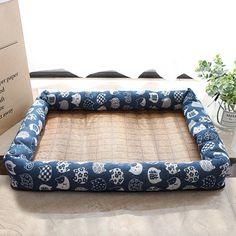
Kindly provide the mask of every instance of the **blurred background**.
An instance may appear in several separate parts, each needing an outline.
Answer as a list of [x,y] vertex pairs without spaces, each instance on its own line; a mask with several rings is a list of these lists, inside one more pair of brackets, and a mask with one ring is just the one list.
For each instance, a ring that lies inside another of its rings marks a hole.
[[63,68],[83,77],[93,72],[105,70],[116,70],[130,77],[138,77],[144,70],[155,69],[163,78],[171,80],[184,73],[196,78],[194,70],[199,59],[205,59],[212,60],[216,53],[220,53],[230,70],[233,66],[233,62],[236,58],[236,35],[235,30],[236,16],[235,12],[236,6],[235,0],[167,0],[163,1],[158,0],[59,0],[19,0],[25,41],[30,71],[58,69]]

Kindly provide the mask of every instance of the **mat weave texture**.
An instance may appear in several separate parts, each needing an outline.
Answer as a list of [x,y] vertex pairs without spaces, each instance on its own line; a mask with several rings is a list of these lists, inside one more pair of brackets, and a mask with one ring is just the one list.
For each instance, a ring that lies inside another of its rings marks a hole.
[[179,162],[200,160],[200,156],[196,144],[189,132],[183,115],[181,111],[157,112],[153,111],[119,112],[102,112],[98,113],[81,111],[77,112],[61,112],[51,111],[48,115],[46,124],[35,159],[40,160],[54,160],[79,161],[110,162],[153,162],[158,161]]

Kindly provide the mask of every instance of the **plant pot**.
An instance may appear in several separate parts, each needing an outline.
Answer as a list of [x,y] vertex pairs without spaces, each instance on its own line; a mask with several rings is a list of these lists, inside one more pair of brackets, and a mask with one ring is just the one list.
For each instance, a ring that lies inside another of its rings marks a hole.
[[216,126],[221,129],[226,130],[231,130],[229,131],[236,130],[236,105],[229,105],[223,101],[221,100],[217,100],[212,104],[211,109],[209,112],[209,113],[214,124]]

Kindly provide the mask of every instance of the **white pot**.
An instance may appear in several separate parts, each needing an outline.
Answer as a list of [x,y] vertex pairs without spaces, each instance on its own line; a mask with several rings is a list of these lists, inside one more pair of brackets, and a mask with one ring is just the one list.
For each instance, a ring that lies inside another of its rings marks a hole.
[[229,130],[236,130],[236,105],[232,106],[230,106],[226,103],[222,101],[215,101],[214,104],[213,108],[210,113],[211,118],[215,126],[216,126],[219,128]]

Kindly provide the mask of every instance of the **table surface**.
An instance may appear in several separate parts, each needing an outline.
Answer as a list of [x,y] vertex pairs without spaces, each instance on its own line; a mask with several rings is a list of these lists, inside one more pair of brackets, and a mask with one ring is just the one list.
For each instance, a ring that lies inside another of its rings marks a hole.
[[139,236],[143,235],[147,236],[152,235],[179,236],[191,235],[207,236],[236,236],[236,178],[228,178],[224,189],[216,191],[201,191],[136,193],[101,193],[69,192],[31,192],[17,191],[10,188],[8,175],[7,176],[0,176],[0,235],[76,235],[96,235],[100,236],[111,235],[130,235]]
[[[236,178],[227,178],[225,188],[217,191],[199,191],[144,193],[93,193],[59,192],[32,192],[16,191],[11,189],[8,176],[0,175],[0,235],[69,235],[104,235],[198,235],[236,235]],[[42,89],[85,90],[128,89],[137,90],[151,89],[149,90],[180,89],[188,87],[193,88],[200,100],[204,101],[205,98],[204,91],[197,81],[176,81],[171,83],[164,81],[155,80],[115,79],[110,80],[82,79],[72,79],[41,80],[36,79],[32,81],[32,88],[35,97]],[[5,152],[18,129],[19,123],[0,137],[0,148],[1,154]],[[236,138],[234,133],[220,131],[220,135],[226,145],[231,156],[234,156],[236,152],[235,148]]]

